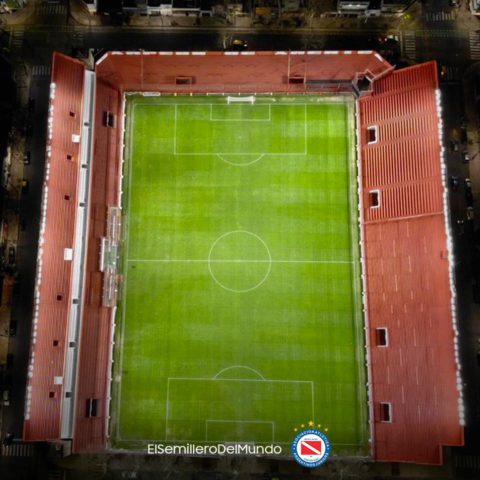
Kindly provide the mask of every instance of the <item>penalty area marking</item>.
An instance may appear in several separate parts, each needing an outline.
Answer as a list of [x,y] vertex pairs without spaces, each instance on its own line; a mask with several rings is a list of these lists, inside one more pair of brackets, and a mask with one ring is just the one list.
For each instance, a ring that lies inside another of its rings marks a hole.
[[210,121],[213,122],[271,122],[271,104],[256,105],[252,104],[249,108],[262,107],[268,107],[268,118],[255,118],[251,119],[247,118],[225,118],[227,119],[219,118],[215,118],[213,111],[214,106],[226,108],[224,104],[210,104]]
[[[219,155],[258,155],[262,156],[269,155],[277,156],[300,155],[306,156],[308,154],[307,150],[308,134],[307,121],[308,123],[307,108],[307,104],[294,104],[289,106],[299,106],[303,105],[304,109],[304,152],[278,152],[280,153],[272,152],[232,152],[177,152],[177,135],[178,111],[177,106],[184,106],[189,104],[174,104],[174,121],[173,144],[173,155],[200,155],[204,156],[213,155],[221,156]],[[203,106],[210,106],[210,118],[212,114],[211,112],[212,104],[206,104]],[[244,120],[245,123],[252,122],[256,122],[251,120]],[[245,165],[243,164],[231,163],[234,165]],[[254,163],[260,159],[259,158],[253,162]],[[216,121],[224,121],[222,120],[213,120]]]
[[[230,165],[235,166],[240,166],[242,167],[249,166],[257,162],[262,159],[265,155],[266,154],[261,154],[256,158],[249,162],[244,163],[240,162],[236,162],[228,160],[221,155],[223,154],[215,154],[218,158]],[[238,156],[242,157],[247,155],[249,154],[224,154],[222,155]]]
[[[268,379],[238,379],[232,378],[228,379],[203,377],[167,377],[166,400],[165,434],[165,441],[171,441],[173,440],[168,438],[168,430],[169,424],[172,420],[170,417],[170,382],[180,381],[209,382],[241,382],[250,383],[254,382],[269,383],[300,384],[310,385],[311,405],[311,419],[315,422],[315,409],[314,407],[315,403],[314,382],[306,380],[290,380]],[[173,441],[184,441],[182,440],[176,439]],[[203,441],[201,440],[190,440],[193,441]]]
[[251,367],[244,365],[231,365],[233,366],[226,367],[220,370],[213,378],[214,379],[219,379],[221,375],[230,370],[239,369],[243,369],[252,372],[256,375],[262,380],[266,380],[266,378],[257,370]]

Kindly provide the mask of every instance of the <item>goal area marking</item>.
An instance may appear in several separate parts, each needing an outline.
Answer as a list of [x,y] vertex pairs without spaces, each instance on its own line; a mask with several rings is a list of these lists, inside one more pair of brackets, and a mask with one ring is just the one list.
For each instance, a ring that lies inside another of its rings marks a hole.
[[[265,111],[269,114],[264,118],[249,118],[235,117],[223,118],[215,115],[215,110],[220,111],[232,108],[222,104],[210,104],[210,121],[213,122],[271,122],[272,118],[271,110],[272,104],[267,104],[255,105],[253,111],[258,112]],[[252,109],[249,108],[247,111]],[[240,104],[239,106],[244,106]],[[245,111],[245,109],[242,110]]]
[[274,443],[275,441],[275,422],[271,421],[255,420],[235,420],[213,419],[205,419],[205,441],[210,442],[219,441],[228,443],[233,442],[231,443],[238,441],[234,439],[223,439],[213,438],[209,441],[208,435],[209,431],[208,430],[209,424],[234,424],[249,425],[247,424],[256,425],[260,425],[269,426],[271,431],[271,442]]
[[[168,104],[174,107],[173,151],[173,155],[200,156],[216,156],[227,163],[238,165],[238,162],[230,162],[223,157],[228,156],[238,157],[243,156],[259,156],[252,161],[245,164],[245,166],[249,164],[255,163],[263,157],[267,155],[276,156],[289,156],[294,155],[299,156],[305,156],[309,153],[307,151],[308,137],[308,125],[307,104],[297,104],[287,105],[290,107],[296,107],[303,106],[304,113],[303,124],[304,130],[303,134],[304,146],[303,151],[283,152],[255,152],[251,151],[247,152],[220,152],[216,151],[206,152],[178,152],[177,146],[178,146],[177,134],[178,130],[178,106],[191,106],[188,104],[176,104]],[[266,122],[271,121],[271,106],[269,103],[269,120],[265,119],[260,120],[258,119],[212,119],[212,106],[220,106],[223,104],[199,104],[202,106],[209,107],[209,111],[210,121],[219,123],[224,122],[238,122],[247,123]],[[268,105],[259,105],[259,109]],[[282,104],[272,105],[275,106],[286,106]],[[133,116],[136,114],[133,111]]]

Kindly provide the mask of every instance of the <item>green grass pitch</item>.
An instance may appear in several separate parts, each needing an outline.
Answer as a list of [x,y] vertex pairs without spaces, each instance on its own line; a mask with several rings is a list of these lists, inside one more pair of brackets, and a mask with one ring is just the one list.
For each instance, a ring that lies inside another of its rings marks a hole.
[[232,441],[281,444],[287,450],[298,428],[311,422],[327,430],[335,453],[362,454],[368,452],[368,429],[357,213],[354,107],[353,99],[313,96],[257,96],[254,103],[228,103],[225,96],[136,96],[127,96],[123,200],[124,228],[122,293],[117,322],[111,429],[112,446],[141,449],[149,442],[183,443]]

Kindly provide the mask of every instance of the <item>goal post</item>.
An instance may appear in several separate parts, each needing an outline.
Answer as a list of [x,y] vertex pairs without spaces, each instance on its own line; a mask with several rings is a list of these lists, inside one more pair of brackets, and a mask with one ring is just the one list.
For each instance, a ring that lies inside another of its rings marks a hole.
[[255,97],[256,96],[253,95],[244,97],[227,96],[227,104],[236,103],[247,103],[254,104],[255,102]]

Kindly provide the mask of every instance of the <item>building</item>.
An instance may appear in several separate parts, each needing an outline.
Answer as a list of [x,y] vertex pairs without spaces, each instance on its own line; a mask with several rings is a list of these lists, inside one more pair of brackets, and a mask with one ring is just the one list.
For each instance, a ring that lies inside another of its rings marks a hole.
[[473,15],[480,15],[480,1],[478,0],[470,0],[469,5],[470,10]]
[[345,15],[366,16],[393,15],[399,15],[406,11],[416,0],[374,0],[360,1],[338,0],[337,5],[337,12]]
[[91,14],[97,12],[110,14],[119,13],[145,15],[186,16],[192,15],[195,16],[206,15],[211,15],[212,9],[215,2],[212,0],[83,0]]

